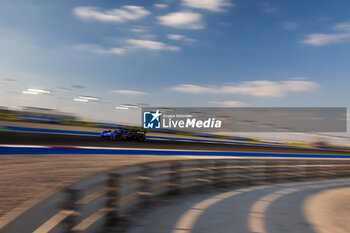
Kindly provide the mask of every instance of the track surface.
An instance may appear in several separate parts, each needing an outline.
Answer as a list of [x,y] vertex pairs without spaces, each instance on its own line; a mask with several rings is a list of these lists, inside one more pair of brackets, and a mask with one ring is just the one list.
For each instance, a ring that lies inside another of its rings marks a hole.
[[[340,180],[316,181],[304,183],[293,183],[277,185],[267,185],[251,187],[239,189],[229,189],[222,191],[215,190],[211,193],[207,193],[194,195],[190,195],[179,200],[168,200],[165,205],[146,214],[129,229],[126,233],[230,233],[234,232],[245,233],[280,233],[284,232],[295,233],[311,233],[316,232],[313,224],[309,223],[304,214],[303,208],[305,199],[309,196],[324,190],[342,187],[348,187],[350,184],[350,179],[344,179]],[[335,212],[330,212],[329,215],[336,214]],[[343,230],[338,232],[347,232]]]
[[166,140],[148,140],[143,143],[131,141],[123,141],[117,142],[108,140],[104,140],[97,137],[91,136],[68,135],[58,134],[34,133],[28,133],[8,131],[0,131],[0,144],[19,145],[38,145],[61,146],[81,146],[104,147],[131,148],[160,149],[172,149],[195,150],[227,151],[237,151],[260,152],[275,152],[288,153],[337,154],[350,154],[350,152],[312,149],[296,148],[290,148],[267,146],[252,146],[232,144],[223,144],[195,142],[168,141]]
[[[170,157],[143,155],[75,155],[24,155],[19,154],[15,155],[0,155],[0,216],[29,200],[36,198],[42,199],[48,194],[44,192],[52,192],[80,179],[83,177],[115,167],[130,164],[140,163],[147,161],[170,160]],[[0,144],[22,145],[76,146],[134,148],[157,149],[206,150],[215,151],[237,151],[260,152],[300,153],[325,154],[350,154],[349,152],[345,152],[324,150],[314,150],[299,148],[288,148],[268,146],[253,146],[229,144],[221,144],[194,142],[168,141],[158,140],[148,140],[144,143],[128,141],[117,142],[105,140],[92,136],[67,135],[59,134],[37,133],[27,133],[11,131],[0,131]],[[171,157],[171,159],[180,159],[175,157]]]

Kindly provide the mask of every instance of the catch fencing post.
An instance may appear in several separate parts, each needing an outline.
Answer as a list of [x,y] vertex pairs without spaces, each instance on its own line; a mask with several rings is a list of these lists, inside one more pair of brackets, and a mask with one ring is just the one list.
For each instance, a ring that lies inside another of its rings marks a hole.
[[118,193],[120,186],[120,174],[111,172],[109,176],[107,183],[106,194],[106,227],[112,227],[117,225],[119,218],[118,220],[119,215],[118,210],[118,197],[119,199]]
[[149,203],[152,196],[152,176],[151,172],[152,170],[149,166],[145,165],[142,166],[141,176],[139,177],[139,181],[141,185],[139,195],[142,201],[143,206],[144,205],[146,205]]
[[226,170],[225,172],[226,166],[226,165],[225,161],[215,161],[213,169],[213,185],[216,187],[224,187],[226,183],[225,180],[225,176]]
[[169,191],[168,193],[172,195],[179,195],[181,191],[180,187],[181,185],[181,164],[177,162],[172,162],[170,163],[169,176],[169,182],[168,187]]
[[78,205],[77,203],[80,198],[80,191],[82,190],[72,188],[68,188],[65,190],[65,194],[69,196],[67,197],[66,201],[63,204],[63,210],[68,212],[70,213],[67,218],[63,221],[64,227],[64,232],[67,233],[72,233],[77,232],[72,229],[78,224],[79,210]]

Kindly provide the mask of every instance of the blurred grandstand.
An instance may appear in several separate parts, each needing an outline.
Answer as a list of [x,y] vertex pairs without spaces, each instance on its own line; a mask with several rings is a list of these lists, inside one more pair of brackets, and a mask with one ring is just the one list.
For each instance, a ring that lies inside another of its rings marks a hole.
[[[147,130],[160,133],[173,134],[221,139],[262,143],[267,144],[282,144],[291,146],[320,148],[341,149],[348,150],[350,145],[349,138],[335,135],[326,135],[318,133],[283,132],[277,133],[259,133],[225,132],[214,134],[199,132],[194,132],[164,129],[158,129],[156,130]],[[54,109],[25,106],[20,107],[16,109],[9,109],[8,107],[0,106],[0,120],[5,121],[15,121],[28,122],[28,127],[30,127],[30,123],[42,123],[66,125],[105,128],[111,129],[116,128],[128,128],[139,129],[141,126],[100,122],[82,121],[77,115],[70,113],[58,111]]]
[[77,120],[77,118],[74,114],[62,112],[52,109],[24,106],[17,110],[11,110],[6,107],[0,107],[0,119],[5,120],[15,120],[32,121],[37,122],[56,123],[60,123],[64,121],[73,121]]

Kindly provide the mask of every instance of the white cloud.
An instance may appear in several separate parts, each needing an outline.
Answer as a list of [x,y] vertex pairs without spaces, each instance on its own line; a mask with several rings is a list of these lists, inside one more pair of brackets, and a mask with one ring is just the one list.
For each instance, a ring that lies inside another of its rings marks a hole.
[[228,6],[232,6],[235,5],[228,0],[182,0],[182,4],[187,7],[202,9],[213,11],[223,11],[223,8]]
[[192,43],[198,41],[195,39],[186,37],[186,36],[178,34],[168,34],[167,37],[168,39],[173,40],[182,40],[187,42],[191,42]]
[[106,49],[105,53],[110,54],[124,54],[126,50],[122,48],[111,48],[107,50]]
[[321,46],[329,44],[336,43],[344,42],[350,40],[350,23],[338,23],[332,28],[335,30],[340,31],[342,32],[330,33],[326,34],[322,33],[312,34],[307,35],[306,39],[301,42],[308,45],[317,46]]
[[157,35],[151,34],[147,34],[143,35],[144,38],[149,39],[153,39],[157,38]]
[[189,42],[193,43],[191,42],[196,42],[198,40],[191,38],[185,38],[185,41]]
[[222,107],[245,107],[249,105],[247,104],[239,101],[229,100],[225,100],[221,101],[210,101],[209,103],[221,106]]
[[338,30],[350,32],[350,23],[346,22],[342,22],[344,23],[339,23],[334,26],[333,28],[336,30]]
[[297,29],[298,25],[296,23],[292,22],[284,22],[282,23],[281,24],[282,28],[286,30],[292,30]]
[[141,48],[151,50],[164,50],[177,51],[181,50],[180,48],[175,46],[171,46],[162,42],[156,41],[146,40],[128,39],[126,42],[138,48]]
[[169,6],[165,4],[154,4],[153,6],[157,8],[166,8]]
[[140,91],[135,90],[131,90],[121,89],[119,90],[113,90],[112,92],[114,93],[126,95],[144,95],[148,94],[148,93]]
[[103,11],[95,7],[78,7],[74,8],[74,12],[78,17],[86,19],[92,19],[104,22],[118,22],[118,23],[141,19],[147,16],[151,13],[140,6],[136,6],[126,5],[119,9],[114,9]]
[[101,46],[94,44],[81,44],[74,46],[75,49],[83,51],[87,51],[96,53],[101,54],[113,54],[118,55],[123,54],[127,51],[125,49],[121,48],[111,47],[113,48],[104,48]]
[[168,34],[167,37],[168,39],[173,40],[183,40],[187,42],[195,42],[198,40],[191,38],[189,38],[183,35],[177,34]]
[[167,37],[168,39],[175,40],[180,40],[185,38],[185,36],[184,35],[174,34],[168,34]]
[[350,34],[346,33],[342,34],[311,34],[307,36],[307,39],[303,40],[302,43],[315,46],[320,46],[329,44],[342,42],[350,38]]
[[142,26],[135,26],[131,28],[130,31],[136,33],[144,33],[148,31],[146,27]]
[[204,28],[202,20],[202,16],[200,14],[187,11],[180,11],[182,12],[178,12],[170,13],[166,15],[157,17],[158,18],[158,22],[163,25],[176,28],[193,29],[202,29]]
[[279,9],[278,7],[271,6],[271,4],[267,2],[261,2],[259,3],[258,4],[258,5],[260,8],[262,12],[270,14],[274,13],[280,10]]
[[317,83],[300,79],[289,79],[291,80],[279,81],[267,81],[263,80],[251,81],[247,81],[237,85],[228,85],[216,87],[201,86],[199,85],[183,84],[176,86],[170,88],[176,91],[189,93],[200,94],[241,94],[254,96],[265,97],[282,97],[286,95],[290,92],[303,92],[312,91],[317,89],[319,85]]

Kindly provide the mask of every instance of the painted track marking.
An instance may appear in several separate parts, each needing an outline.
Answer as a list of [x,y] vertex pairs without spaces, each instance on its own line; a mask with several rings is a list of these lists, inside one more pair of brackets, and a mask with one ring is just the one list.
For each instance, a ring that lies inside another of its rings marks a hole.
[[262,186],[260,186],[248,188],[244,188],[233,191],[231,191],[216,195],[215,196],[202,201],[192,206],[187,212],[182,215],[176,224],[172,232],[173,233],[190,233],[195,223],[205,210],[211,206],[223,200],[231,197],[236,195],[243,194],[243,193],[251,191],[266,188],[271,186],[265,185]]
[[267,233],[265,223],[265,214],[269,206],[275,201],[283,196],[296,192],[312,188],[323,188],[342,185],[341,184],[344,182],[349,182],[345,180],[346,181],[340,181],[337,183],[331,183],[311,185],[306,185],[303,187],[288,188],[277,191],[264,196],[257,201],[253,204],[250,210],[250,213],[248,217],[248,226],[251,232],[256,233]]

